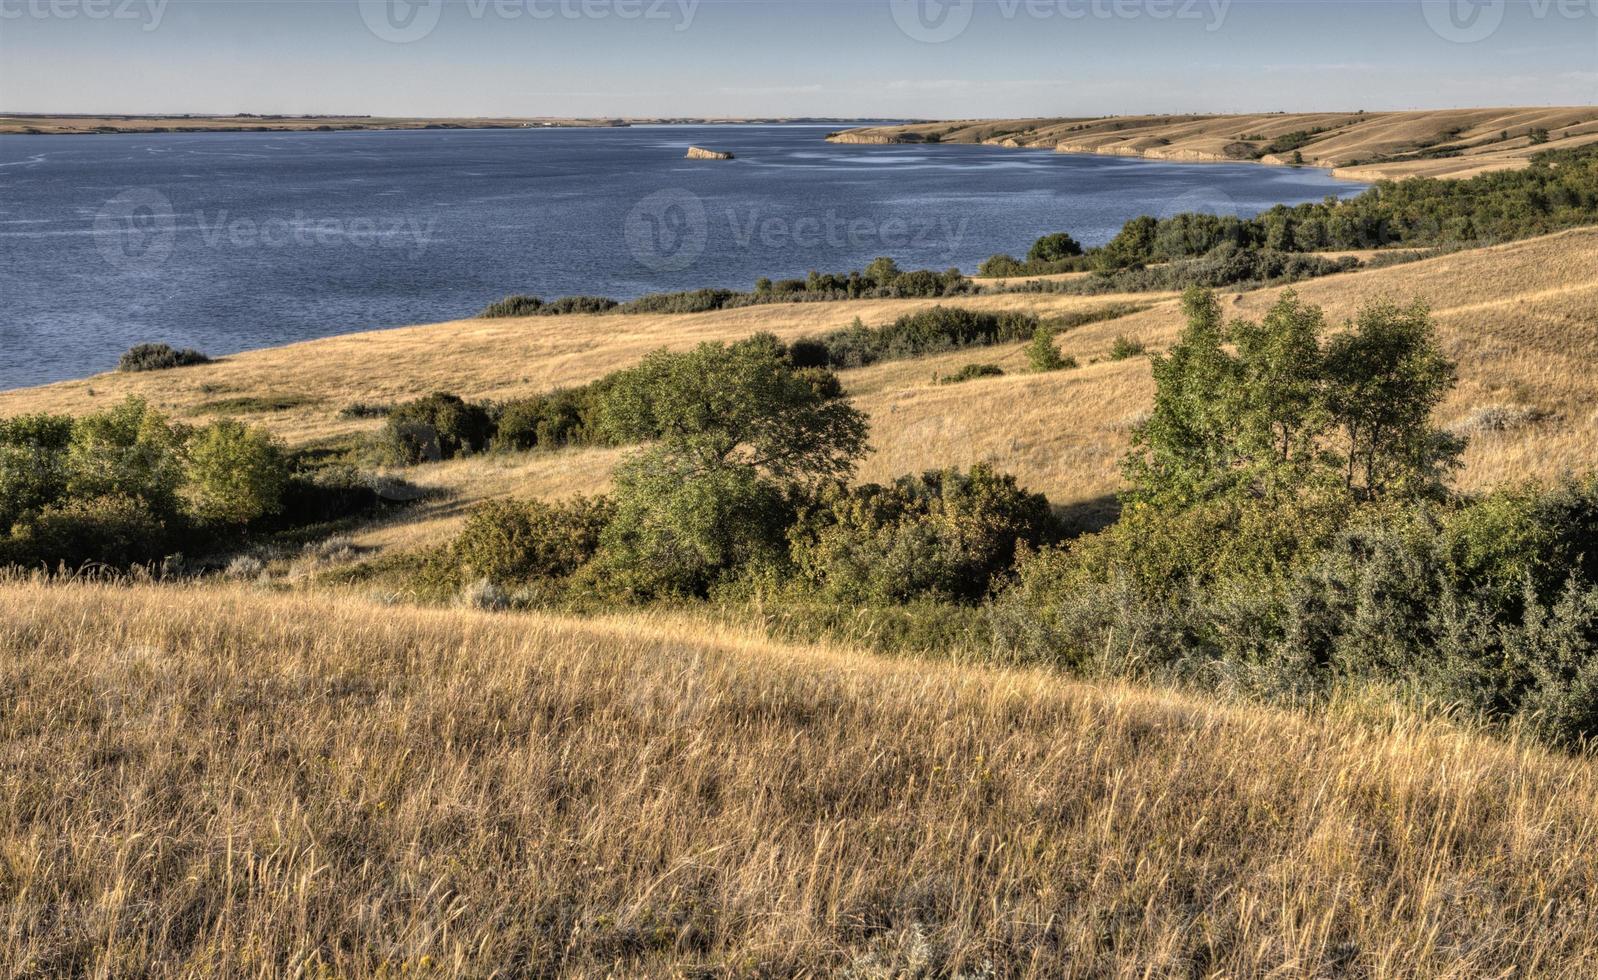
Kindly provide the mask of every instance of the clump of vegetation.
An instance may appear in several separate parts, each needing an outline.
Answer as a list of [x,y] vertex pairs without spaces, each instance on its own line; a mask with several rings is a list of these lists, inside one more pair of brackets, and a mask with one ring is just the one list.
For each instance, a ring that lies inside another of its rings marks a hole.
[[1035,330],[1031,341],[1025,351],[1031,370],[1035,372],[1051,372],[1076,367],[1077,363],[1074,358],[1063,356],[1054,341],[1054,332],[1046,325],[1040,324]]
[[865,269],[844,274],[812,271],[806,278],[780,280],[760,279],[751,292],[714,288],[650,294],[622,303],[605,297],[567,297],[547,302],[538,297],[521,295],[509,297],[487,307],[480,315],[484,317],[512,317],[577,313],[666,314],[694,313],[772,303],[823,301],[870,298],[938,298],[971,292],[975,287],[958,269],[902,271],[890,257],[878,257]]
[[957,384],[982,378],[1003,376],[1005,372],[999,365],[988,363],[975,363],[965,365],[955,372],[937,379],[939,384]]
[[187,546],[203,546],[218,535],[224,538],[282,512],[292,474],[285,454],[268,435],[229,419],[198,428],[176,425],[138,399],[130,399],[113,409],[79,417],[36,415],[0,420],[0,564],[80,567],[88,562],[121,567],[160,559]]
[[116,370],[123,372],[144,372],[210,363],[211,359],[201,352],[191,349],[175,349],[165,343],[146,343],[134,346],[121,356]]
[[1119,361],[1141,356],[1146,353],[1146,345],[1139,340],[1122,335],[1118,335],[1114,340],[1108,355],[1110,361]]
[[828,484],[802,512],[788,532],[798,581],[825,601],[871,606],[926,600],[969,602],[980,600],[1010,572],[1019,550],[1038,547],[1056,538],[1057,530],[1046,498],[1019,488],[1014,478],[980,464],[966,473],[947,471],[901,478],[891,486]]
[[875,328],[868,327],[858,318],[848,327],[817,337],[801,338],[791,346],[791,358],[796,365],[838,368],[862,367],[884,360],[899,359],[964,348],[1014,342],[1030,337],[1039,323],[1036,315],[1014,312],[994,313],[973,311],[964,308],[936,306],[899,317],[893,323]]
[[[1524,170],[1494,172],[1458,181],[1423,178],[1381,182],[1356,197],[1274,207],[1250,219],[1189,212],[1161,219],[1145,215],[1132,220],[1110,241],[1079,256],[1064,255],[1051,261],[1019,261],[1008,255],[993,255],[980,269],[984,276],[1016,276],[1091,269],[1099,275],[1067,282],[1033,283],[1019,288],[1075,293],[1177,289],[1286,282],[1345,271],[1359,265],[1351,258],[1332,260],[1308,253],[1406,245],[1434,248],[1519,239],[1598,221],[1598,147],[1539,152]],[[1250,155],[1293,153],[1314,131],[1284,135],[1266,147],[1249,147]],[[1046,236],[1032,250],[1039,256],[1059,254],[1048,245],[1056,236]]]
[[443,460],[481,451],[487,447],[493,435],[493,424],[488,408],[480,404],[468,402],[453,394],[437,393],[402,405],[391,411],[377,441],[380,459],[394,465],[410,465]]

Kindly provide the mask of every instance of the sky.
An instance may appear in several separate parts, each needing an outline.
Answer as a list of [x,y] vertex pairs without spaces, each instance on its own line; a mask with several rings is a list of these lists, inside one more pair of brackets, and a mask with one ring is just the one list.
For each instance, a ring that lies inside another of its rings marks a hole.
[[884,119],[1096,115],[1147,112],[1248,112],[1598,104],[1598,0],[637,0],[0,0],[0,110],[18,112],[367,114],[409,116],[817,116]]

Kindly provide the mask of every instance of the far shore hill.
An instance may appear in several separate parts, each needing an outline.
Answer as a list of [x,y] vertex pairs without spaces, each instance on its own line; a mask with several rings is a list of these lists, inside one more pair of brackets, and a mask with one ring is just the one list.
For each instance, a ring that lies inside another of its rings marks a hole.
[[601,128],[640,125],[687,124],[703,125],[773,123],[858,124],[869,120],[860,118],[778,117],[721,118],[717,117],[634,117],[612,118],[537,117],[438,117],[434,118],[239,114],[235,115],[122,115],[14,114],[0,113],[0,134],[90,134],[218,132],[296,132],[374,130],[459,129],[507,129],[561,127]]
[[1329,168],[1336,177],[1365,181],[1422,176],[1455,178],[1527,166],[1532,155],[1545,150],[1575,147],[1598,141],[1598,106],[1569,107],[1453,109],[1383,112],[1268,113],[1247,115],[1166,115],[966,120],[910,123],[849,129],[827,137],[837,143],[978,144],[1189,162],[1249,162]]

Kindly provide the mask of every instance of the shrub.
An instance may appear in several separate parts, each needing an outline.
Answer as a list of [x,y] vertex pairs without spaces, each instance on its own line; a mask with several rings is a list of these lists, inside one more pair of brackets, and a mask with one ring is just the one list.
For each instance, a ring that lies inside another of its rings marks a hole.
[[966,474],[951,470],[901,478],[889,486],[825,487],[816,502],[804,511],[789,533],[793,559],[801,577],[831,601],[868,604],[898,603],[920,598],[972,601],[982,598],[1012,567],[1019,549],[1037,547],[1053,539],[1058,531],[1045,497],[1019,489],[1014,478],[979,464]]
[[500,586],[566,578],[591,559],[599,546],[600,535],[613,517],[614,507],[607,499],[578,498],[568,503],[551,504],[538,501],[497,500],[482,504],[471,513],[450,549],[465,581],[486,580]]
[[[705,312],[721,308],[738,295],[730,290],[708,288],[682,292],[649,294],[621,305],[621,313],[665,313],[672,314]],[[764,291],[757,289],[757,294],[763,296],[772,293],[769,287]]]
[[1030,368],[1035,372],[1050,372],[1076,366],[1074,359],[1068,359],[1062,355],[1054,343],[1053,332],[1048,326],[1040,324],[1036,329],[1030,342],[1026,349],[1026,354]]
[[543,300],[537,296],[514,295],[493,303],[483,310],[480,316],[484,318],[507,318],[537,315],[543,310],[544,304]]
[[493,425],[488,410],[482,405],[467,402],[452,394],[439,393],[399,406],[391,412],[377,442],[380,455],[384,461],[399,466],[454,458],[460,455],[480,451],[488,445],[493,433]]
[[1062,232],[1048,235],[1040,238],[1033,244],[1027,255],[1027,262],[1050,263],[1083,255],[1083,248],[1071,235]]
[[134,346],[121,356],[117,370],[124,372],[137,372],[158,370],[209,363],[211,359],[197,350],[189,349],[176,350],[164,343],[147,343]]
[[899,317],[892,323],[879,328],[866,327],[857,317],[850,326],[815,338],[802,338],[789,349],[789,357],[798,365],[814,364],[842,368],[866,366],[881,360],[901,359],[950,350],[1012,342],[1031,337],[1039,322],[1034,315],[1015,312],[994,313],[974,311],[957,307],[936,306]]
[[956,372],[938,379],[939,384],[956,384],[981,378],[1002,376],[1006,373],[997,364],[974,363],[965,365]]
[[284,455],[278,444],[262,430],[250,428],[234,420],[220,420],[192,435],[185,446],[185,483],[183,492],[188,512],[201,522],[242,525],[280,511],[289,474]]
[[565,296],[547,303],[537,311],[539,315],[598,314],[609,312],[620,305],[617,301],[606,297],[582,296]]
[[46,506],[22,519],[14,528],[8,560],[23,564],[64,565],[71,569],[96,564],[125,567],[162,558],[169,543],[168,527],[163,517],[144,500],[131,495],[108,495],[64,500]]
[[592,443],[600,438],[593,430],[593,416],[599,397],[597,388],[591,386],[577,389],[558,389],[543,395],[509,402],[500,407],[493,442],[495,449],[513,450],[553,449],[571,445]]
[[1145,346],[1141,341],[1120,335],[1115,338],[1108,356],[1110,361],[1121,361],[1142,355],[1147,352]]

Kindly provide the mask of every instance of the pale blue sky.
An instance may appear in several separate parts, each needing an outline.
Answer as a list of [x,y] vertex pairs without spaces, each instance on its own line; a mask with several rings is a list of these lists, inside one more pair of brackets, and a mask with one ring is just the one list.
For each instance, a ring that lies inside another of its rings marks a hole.
[[391,115],[797,115],[927,117],[1107,114],[1149,111],[1251,111],[1598,103],[1598,0],[1367,0],[1363,2],[1232,0],[662,0],[445,0],[408,4],[379,0],[0,0],[0,110],[53,112],[159,112],[358,113]]

